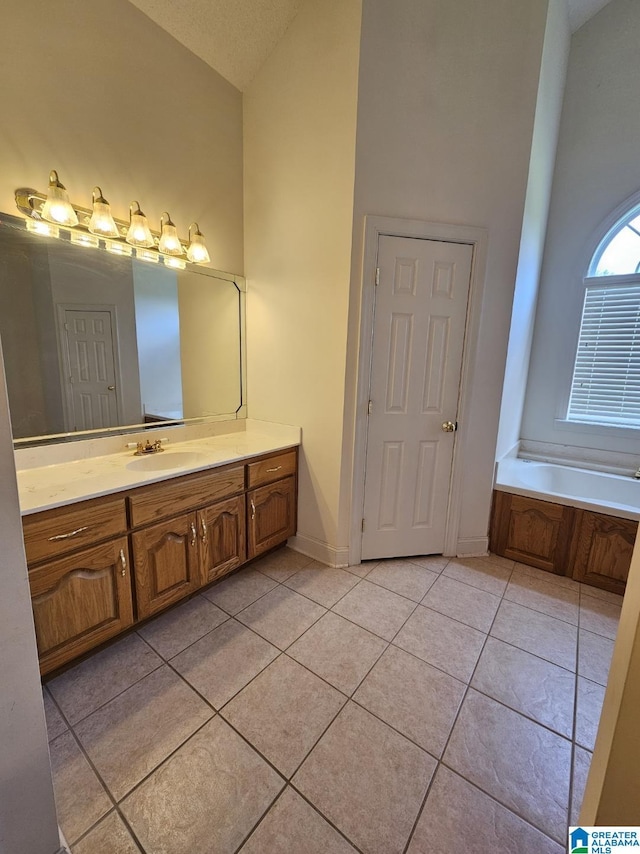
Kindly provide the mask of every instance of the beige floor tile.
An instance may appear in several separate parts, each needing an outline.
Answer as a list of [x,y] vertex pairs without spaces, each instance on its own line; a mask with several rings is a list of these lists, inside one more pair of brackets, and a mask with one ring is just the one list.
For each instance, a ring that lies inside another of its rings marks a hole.
[[614,645],[614,641],[608,638],[582,630],[579,631],[578,674],[605,687],[607,683]]
[[418,565],[438,574],[442,571],[449,561],[450,557],[445,557],[441,555],[428,555],[426,556],[410,556],[403,559],[409,562]]
[[574,751],[573,775],[572,786],[572,794],[569,826],[576,826],[579,821],[579,815],[581,807],[592,757],[592,753],[576,745]]
[[286,547],[279,549],[252,563],[252,568],[258,570],[278,582],[283,582],[300,569],[312,562],[312,558]]
[[444,763],[557,841],[564,843],[567,824],[571,754],[571,743],[534,722],[471,689],[466,697],[444,756]]
[[286,649],[325,613],[325,608],[293,591],[283,586],[279,586],[236,615],[236,619],[252,629],[271,643],[282,649]]
[[234,615],[267,593],[277,585],[276,581],[253,568],[245,568],[224,579],[201,594],[228,613]]
[[535,567],[520,563],[516,563],[514,570],[514,577],[524,574],[544,582],[556,584],[579,593],[581,585],[576,581],[569,577],[560,575]]
[[488,633],[500,603],[499,597],[448,577],[442,574],[424,598],[422,604],[432,609],[481,631]]
[[280,653],[276,648],[250,630],[231,619],[181,653],[172,660],[172,666],[199,692],[218,710],[224,705]]
[[368,561],[364,561],[360,564],[346,567],[345,570],[361,578],[367,577],[368,573],[380,562],[377,560],[370,560]]
[[419,605],[394,640],[394,644],[466,683],[471,677],[486,639],[486,635],[479,631],[428,608]]
[[417,658],[391,645],[373,668],[354,695],[354,700],[437,758],[441,756],[466,689],[466,685]]
[[73,737],[72,733],[67,731],[50,743],[50,755],[58,822],[70,846],[95,823],[112,808],[112,803]]
[[621,606],[616,604],[592,597],[583,595],[580,604],[580,628],[611,639],[615,640],[620,616]]
[[605,691],[605,687],[578,676],[575,742],[590,751],[593,751],[603,703]]
[[387,640],[392,640],[395,635],[412,612],[416,606],[414,602],[372,583],[367,580],[363,580],[332,608],[334,612]]
[[47,689],[43,687],[43,697],[48,739],[49,742],[69,729]]
[[581,592],[581,596],[589,596],[607,601],[620,606],[622,605],[623,597],[624,596],[586,584],[580,584]]
[[500,597],[505,591],[512,570],[482,558],[470,558],[468,559],[451,559],[443,571],[443,576],[449,577]]
[[387,646],[387,642],[332,612],[328,612],[298,640],[287,650],[287,654],[308,668],[347,695],[351,695],[356,688]]
[[575,688],[575,675],[567,670],[490,636],[481,655],[471,683],[473,687],[568,738],[572,738]]
[[488,554],[482,557],[482,559],[509,569],[513,569],[516,563],[511,559],[489,552]]
[[452,854],[456,852],[468,852],[474,854],[561,854],[566,850],[452,771],[441,765],[438,769],[423,811],[406,854]]
[[579,590],[562,586],[515,570],[503,597],[508,600],[572,624],[578,626],[578,612]]
[[47,683],[48,688],[69,722],[73,725],[155,669],[163,664],[162,660],[137,634],[132,634],[94,655]]
[[287,778],[292,775],[345,703],[346,697],[284,654],[267,667],[222,710],[223,716]]
[[349,701],[294,777],[294,785],[337,827],[357,846],[368,854],[400,854],[404,849],[436,765],[433,758],[363,709]]
[[286,586],[327,608],[331,607],[358,583],[358,578],[351,573],[338,569],[327,567],[315,561],[296,573],[284,582]]
[[522,649],[572,671],[576,670],[577,638],[577,627],[565,622],[506,600],[502,600],[490,634]]
[[202,596],[196,597],[161,615],[137,631],[164,659],[170,659],[228,619],[228,615]]
[[117,812],[113,811],[103,819],[79,842],[73,846],[72,854],[139,854],[140,850],[135,843]]
[[416,602],[420,602],[423,597],[438,578],[438,574],[407,561],[394,560],[392,561],[382,561],[367,576],[368,581],[377,584]]
[[284,780],[217,715],[134,791],[122,804],[122,811],[145,850],[150,853],[191,854],[198,852],[232,852],[236,850],[284,786]]
[[287,788],[270,810],[246,843],[240,850],[240,854],[355,854],[355,849],[305,801],[292,788]]
[[214,714],[210,707],[166,665],[155,671],[86,718],[75,727],[76,734],[90,759],[116,801],[120,801],[130,790],[162,762]]

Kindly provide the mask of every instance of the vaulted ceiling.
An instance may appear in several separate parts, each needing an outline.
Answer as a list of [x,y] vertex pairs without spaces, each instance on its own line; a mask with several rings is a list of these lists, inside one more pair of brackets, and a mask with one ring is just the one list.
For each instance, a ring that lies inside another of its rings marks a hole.
[[[235,86],[243,92],[287,29],[304,0],[130,0],[130,2]],[[611,0],[567,0],[571,30],[575,31]]]

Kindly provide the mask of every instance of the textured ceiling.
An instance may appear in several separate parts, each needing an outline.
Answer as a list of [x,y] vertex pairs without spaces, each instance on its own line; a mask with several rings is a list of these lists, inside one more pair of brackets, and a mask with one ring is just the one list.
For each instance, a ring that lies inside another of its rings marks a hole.
[[[130,2],[235,86],[242,91],[246,88],[285,32],[296,14],[303,0],[130,0]],[[607,4],[611,0],[568,0],[571,31],[575,31]]]
[[130,2],[235,86],[243,92],[285,32],[297,12],[302,0],[130,0]]

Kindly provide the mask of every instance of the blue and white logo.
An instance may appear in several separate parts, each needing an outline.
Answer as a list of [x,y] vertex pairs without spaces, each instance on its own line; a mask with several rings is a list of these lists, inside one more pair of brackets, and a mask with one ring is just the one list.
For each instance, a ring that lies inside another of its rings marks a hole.
[[610,826],[612,827],[600,826],[596,827],[569,827],[569,854],[621,854],[632,851],[640,854],[640,827]]
[[578,827],[570,833],[570,850],[571,854],[589,854],[589,833],[582,828]]

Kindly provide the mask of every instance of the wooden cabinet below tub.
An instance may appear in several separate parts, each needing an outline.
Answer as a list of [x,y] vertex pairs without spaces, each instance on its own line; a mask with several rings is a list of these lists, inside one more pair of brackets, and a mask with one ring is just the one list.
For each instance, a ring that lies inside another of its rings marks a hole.
[[496,554],[615,593],[624,594],[638,525],[635,521],[495,490],[490,531],[490,550]]
[[23,517],[23,526],[41,671],[46,674],[141,621],[159,612],[266,551],[284,542],[296,532],[297,481],[298,452],[296,448],[171,479]]

